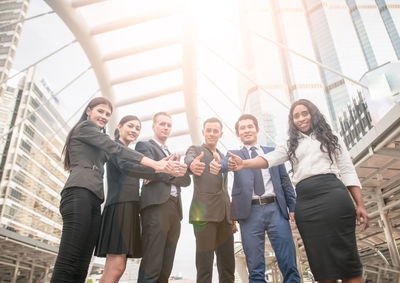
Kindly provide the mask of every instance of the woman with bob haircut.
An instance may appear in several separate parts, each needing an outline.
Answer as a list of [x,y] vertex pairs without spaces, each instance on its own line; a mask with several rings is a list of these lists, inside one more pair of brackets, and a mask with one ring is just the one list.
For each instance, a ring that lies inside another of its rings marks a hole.
[[[230,153],[229,166],[231,170],[239,170],[243,168],[266,168],[276,166],[287,161],[291,163],[293,171],[293,183],[296,187],[297,198],[296,202],[295,215],[296,224],[303,240],[310,267],[315,279],[319,282],[328,283],[336,282],[339,278],[344,283],[362,283],[362,267],[357,248],[355,233],[355,227],[356,223],[360,225],[362,218],[363,222],[362,232],[368,227],[368,217],[361,195],[361,185],[345,145],[339,137],[335,135],[319,110],[313,103],[305,99],[300,99],[292,104],[289,114],[289,138],[286,145],[277,147],[275,151],[247,160],[243,160],[238,156]],[[350,197],[349,191],[356,204],[356,209]]]
[[145,157],[140,153],[115,142],[105,133],[105,127],[110,119],[113,108],[111,102],[104,97],[98,97],[91,100],[85,109],[80,119],[68,134],[63,151],[64,156],[64,167],[70,174],[61,193],[60,210],[63,221],[63,226],[59,250],[51,281],[55,283],[66,282],[77,283],[85,281],[89,264],[98,235],[101,219],[100,206],[104,199],[103,182],[104,164],[110,156],[116,155],[125,160],[151,167],[157,171],[172,174],[179,171],[180,166],[176,162],[164,160],[155,161]]

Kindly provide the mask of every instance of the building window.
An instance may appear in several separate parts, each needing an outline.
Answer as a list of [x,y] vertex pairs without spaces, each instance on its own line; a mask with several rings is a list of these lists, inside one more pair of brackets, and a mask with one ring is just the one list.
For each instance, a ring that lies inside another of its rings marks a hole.
[[29,126],[25,125],[24,130],[24,132],[28,135],[33,138],[35,134],[34,130]]
[[25,181],[25,174],[23,174],[19,172],[17,172],[14,177],[14,180],[18,181],[16,182],[22,185],[24,185]]
[[16,209],[11,207],[7,205],[4,208],[4,214],[9,217],[13,217],[16,213],[17,210]]
[[17,200],[21,200],[22,198],[22,194],[21,192],[16,190],[17,189],[12,188],[10,194],[13,198]]
[[35,109],[39,107],[39,103],[34,99],[31,99],[30,103],[33,108]]
[[22,139],[21,146],[27,153],[30,153],[32,148],[30,144],[23,140]]

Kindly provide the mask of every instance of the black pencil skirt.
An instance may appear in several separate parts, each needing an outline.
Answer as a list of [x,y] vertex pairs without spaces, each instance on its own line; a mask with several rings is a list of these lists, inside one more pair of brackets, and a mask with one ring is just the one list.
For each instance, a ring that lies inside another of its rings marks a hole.
[[334,174],[325,174],[323,175],[318,175],[305,179],[298,183],[296,187],[297,197],[295,213],[295,217],[297,226],[304,243],[306,252],[312,273],[317,281],[341,279],[356,277],[362,275],[362,267],[358,253],[355,234],[356,216],[354,205],[349,194],[348,190],[340,180]]

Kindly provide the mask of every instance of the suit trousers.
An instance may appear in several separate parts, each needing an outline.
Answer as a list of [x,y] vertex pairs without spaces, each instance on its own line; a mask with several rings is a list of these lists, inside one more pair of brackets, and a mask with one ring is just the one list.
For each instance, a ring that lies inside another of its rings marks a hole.
[[252,205],[250,214],[248,218],[244,220],[239,220],[243,248],[246,256],[246,260],[249,273],[249,282],[259,282],[266,283],[265,272],[265,234],[267,233],[276,257],[278,265],[283,276],[283,282],[301,282],[299,274],[297,269],[295,248],[289,222],[282,214],[276,202],[265,205]]
[[194,233],[196,238],[196,253],[197,283],[212,283],[212,278],[214,254],[216,254],[218,272],[219,276],[219,283],[233,283],[234,281],[235,264],[233,238],[232,225],[225,220],[221,222],[193,222]]
[[170,197],[167,202],[159,205],[155,205],[144,208],[141,213],[142,219],[142,230],[143,258],[142,258],[139,270],[138,283],[167,283],[172,270],[176,247],[179,238],[181,225],[180,221],[180,217],[178,209],[178,199],[174,197]]
[[102,201],[93,193],[86,188],[73,187],[64,190],[61,195],[60,211],[63,219],[63,226],[61,240],[59,250],[51,280],[52,283],[58,283],[63,282],[76,283],[85,282],[89,265],[95,244],[97,240],[101,221],[101,210],[100,206]]

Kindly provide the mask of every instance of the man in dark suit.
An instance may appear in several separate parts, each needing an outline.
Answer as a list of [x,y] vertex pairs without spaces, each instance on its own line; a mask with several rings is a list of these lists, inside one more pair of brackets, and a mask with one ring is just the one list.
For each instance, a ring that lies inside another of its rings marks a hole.
[[192,146],[186,151],[185,162],[193,175],[194,187],[193,197],[190,209],[190,223],[193,224],[194,233],[196,238],[196,253],[197,283],[212,283],[212,277],[214,254],[215,252],[217,259],[217,265],[220,283],[233,283],[235,268],[232,223],[229,216],[230,202],[229,195],[227,189],[227,173],[220,173],[216,175],[210,173],[209,168],[209,164],[215,157],[218,161],[223,155],[217,148],[218,141],[222,136],[222,122],[216,118],[209,118],[204,122],[202,133],[204,137],[204,143],[200,146]]
[[[142,236],[143,250],[144,255],[140,264],[138,282],[141,283],[167,283],[172,270],[176,247],[180,233],[182,214],[182,208],[180,192],[180,187],[185,187],[190,185],[190,177],[187,172],[183,177],[175,177],[164,173],[160,173],[143,185],[141,195]],[[170,115],[164,112],[160,112],[154,115],[152,128],[154,133],[154,138],[146,142],[138,142],[135,149],[153,160],[160,160],[167,157],[171,154],[166,146],[166,142],[170,134],[172,125],[172,119]]]
[[[296,263],[295,248],[289,223],[289,216],[294,223],[295,193],[283,164],[269,169],[245,169],[234,172],[234,181],[232,190],[231,219],[239,221],[243,248],[246,256],[246,260],[249,273],[249,282],[265,282],[265,233],[267,233],[285,282],[301,282]],[[244,146],[241,150],[230,151],[244,159],[248,159],[273,150],[273,148],[259,145],[257,137],[259,130],[257,119],[253,115],[243,114],[238,120],[235,126],[236,132]],[[213,174],[220,171],[228,172],[228,164],[229,154],[219,164],[218,160],[211,161],[210,170]]]

